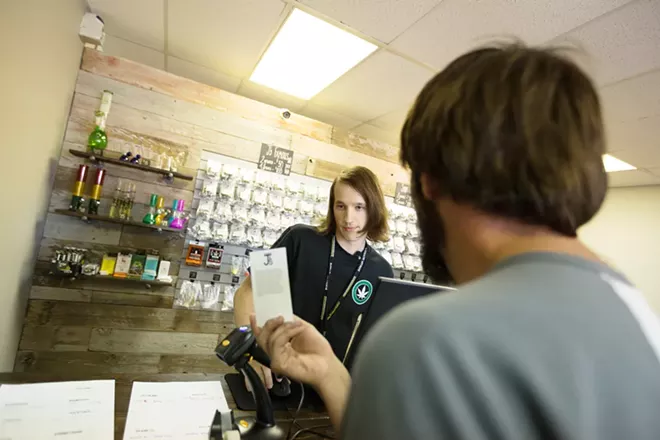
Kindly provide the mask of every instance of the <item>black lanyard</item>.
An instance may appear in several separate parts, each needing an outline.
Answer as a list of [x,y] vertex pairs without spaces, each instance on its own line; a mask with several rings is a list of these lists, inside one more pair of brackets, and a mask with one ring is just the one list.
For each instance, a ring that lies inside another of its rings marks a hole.
[[339,308],[343,299],[345,298],[353,286],[365,263],[368,250],[366,244],[361,256],[360,261],[352,277],[342,295],[337,300],[326,317],[326,309],[328,297],[329,284],[333,266],[336,244],[336,238],[334,235],[332,238],[328,269],[325,282],[324,293],[321,312],[321,329],[323,334],[325,334],[327,320],[328,322]]

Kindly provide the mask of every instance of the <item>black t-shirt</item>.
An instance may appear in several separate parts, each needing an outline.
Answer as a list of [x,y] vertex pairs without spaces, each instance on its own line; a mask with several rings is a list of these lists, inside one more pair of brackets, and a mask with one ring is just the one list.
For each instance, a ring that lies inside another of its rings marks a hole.
[[[322,235],[313,227],[305,225],[294,225],[286,230],[272,248],[286,247],[294,314],[311,323],[321,331],[321,310],[325,282],[329,263],[332,235]],[[343,360],[359,316],[366,311],[379,277],[393,277],[392,267],[372,247],[366,246],[367,255],[364,265],[351,290],[342,301],[340,306],[326,325],[326,336],[338,358]],[[326,314],[330,311],[339,297],[343,294],[360,262],[361,252],[352,255],[346,252],[337,242],[332,272],[329,283]],[[356,347],[352,345],[347,360],[347,366],[351,363]]]

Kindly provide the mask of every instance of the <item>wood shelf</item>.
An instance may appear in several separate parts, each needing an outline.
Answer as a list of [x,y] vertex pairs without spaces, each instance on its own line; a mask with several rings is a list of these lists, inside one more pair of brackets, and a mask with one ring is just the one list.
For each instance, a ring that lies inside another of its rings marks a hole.
[[109,163],[115,165],[138,169],[144,171],[163,175],[172,178],[178,178],[189,181],[193,181],[194,177],[180,173],[145,165],[135,164],[117,159],[97,155],[90,152],[85,152],[73,149],[69,149],[70,153],[75,156],[87,159],[91,161]]
[[184,232],[186,229],[178,229],[162,226],[152,225],[130,220],[124,220],[110,217],[79,212],[66,209],[56,209],[55,213],[72,217],[80,218],[84,221],[89,220],[95,220],[118,224],[138,227],[155,230],[159,232]]
[[60,278],[68,279],[72,281],[93,280],[120,282],[145,285],[146,288],[150,288],[154,286],[173,286],[176,282],[175,277],[171,282],[156,280],[149,280],[126,278],[122,278],[104,275],[83,275],[73,276],[69,274],[57,273],[49,273],[48,275]]

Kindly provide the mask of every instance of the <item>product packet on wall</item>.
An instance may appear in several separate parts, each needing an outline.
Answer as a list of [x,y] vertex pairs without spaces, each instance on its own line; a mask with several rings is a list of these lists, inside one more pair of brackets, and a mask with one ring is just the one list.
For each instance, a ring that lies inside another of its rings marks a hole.
[[392,260],[392,256],[390,252],[386,250],[382,250],[380,253],[380,254],[391,267],[393,262]]
[[275,190],[273,190],[268,193],[267,206],[271,209],[280,209],[283,205],[283,196],[282,192]]
[[130,269],[132,257],[132,254],[128,253],[125,254],[120,252],[117,257],[117,260],[114,271],[113,276],[119,278],[126,278]]
[[265,189],[257,188],[255,188],[252,193],[252,202],[255,204],[262,206],[266,206],[267,204],[268,193]]
[[302,195],[303,193],[303,198],[312,204],[316,202],[318,197],[319,189],[317,186],[311,185],[304,185]]
[[419,232],[417,226],[418,225],[414,222],[409,222],[407,226],[408,235],[413,238],[417,238],[419,236]]
[[221,167],[221,163],[217,162],[213,160],[209,160],[207,163],[206,173],[208,177],[212,178],[216,178],[220,177]]
[[271,185],[274,190],[279,191],[284,191],[286,187],[284,178],[282,176],[276,175],[272,177]]
[[99,274],[103,276],[109,276],[114,274],[117,258],[117,254],[103,254],[102,261],[100,270]]
[[239,184],[236,188],[236,199],[239,200],[243,202],[251,202],[252,192],[252,187],[246,184]]
[[254,183],[255,177],[255,171],[254,169],[250,169],[242,168],[239,173],[239,180],[244,183],[249,184],[250,184]]
[[264,231],[264,246],[269,248],[273,246],[279,237],[279,235],[276,231],[268,229]]
[[236,192],[236,182],[233,180],[225,180],[220,183],[220,188],[219,192],[222,199],[228,201],[234,200]]
[[146,260],[146,254],[134,254],[132,258],[129,270],[128,277],[130,279],[141,279],[143,274]]
[[224,164],[221,171],[221,178],[224,180],[232,180],[237,178],[239,174],[239,169],[236,165],[230,164]]
[[191,232],[194,237],[199,240],[206,240],[210,239],[211,235],[210,222],[207,220],[199,218],[201,219],[197,219],[195,223],[190,229]]
[[212,231],[212,239],[219,242],[223,243],[227,243],[229,240],[229,226],[227,223],[223,223],[215,222]]
[[204,254],[205,246],[203,243],[191,243],[188,248],[186,255],[186,260],[185,258],[186,265],[195,266],[201,266],[202,264]]
[[249,247],[254,248],[259,248],[263,247],[263,235],[261,229],[258,227],[250,227],[247,232],[247,243]]
[[290,178],[288,179],[287,179],[285,183],[285,187],[286,193],[293,196],[297,196],[300,192],[301,190],[301,186],[300,182],[297,181]]
[[213,199],[201,199],[197,208],[196,215],[199,218],[205,219],[210,216],[214,209],[214,203],[215,203]]
[[250,255],[251,276],[255,311],[258,325],[264,325],[267,320],[282,315],[286,321],[293,321],[293,316],[286,249],[280,248],[262,251],[253,251]]
[[408,223],[406,219],[401,218],[396,220],[396,233],[402,236],[407,236],[408,232]]
[[393,268],[398,269],[404,269],[404,266],[402,257],[400,253],[396,252],[392,252],[391,254],[392,262],[391,264]]
[[266,189],[270,187],[271,185],[271,181],[269,173],[266,172],[262,170],[258,170],[256,171],[255,180],[255,185],[260,188],[264,188]]
[[267,212],[266,217],[266,227],[267,229],[276,231],[280,229],[281,225],[281,217],[279,212],[274,210],[272,210]]
[[290,195],[288,195],[284,197],[283,202],[283,209],[288,212],[294,212],[298,209],[297,208],[298,199]]
[[393,248],[395,252],[401,253],[405,251],[405,242],[403,237],[399,236],[394,236],[393,244]]
[[218,187],[219,183],[217,180],[209,180],[211,181],[206,180],[208,181],[204,181],[201,192],[202,196],[207,197],[214,198],[216,195],[218,191]]
[[233,257],[232,255],[231,266],[231,274],[234,276],[239,276],[239,273],[240,275],[243,264],[243,257],[234,255]]
[[249,219],[249,215],[247,206],[242,204],[238,204],[233,206],[233,219],[237,222],[245,224],[247,223]]
[[173,281],[172,280],[171,276],[169,275],[170,265],[170,261],[161,260],[158,269],[158,275],[157,277],[158,281],[169,282]]
[[405,250],[408,254],[413,255],[419,255],[419,246],[416,241],[410,238],[406,238],[408,239],[405,239]]
[[250,209],[248,216],[250,224],[254,226],[260,227],[264,227],[266,222],[266,214],[264,208],[256,206]]
[[402,260],[403,258],[403,265],[405,269],[405,270],[414,271],[415,269],[414,261],[414,257],[413,256],[408,254],[404,254]]
[[174,305],[179,307],[188,308],[195,308],[199,306],[199,299],[202,293],[200,284],[188,280],[184,280],[181,287],[177,293],[175,298]]
[[233,285],[226,285],[224,289],[224,298],[222,304],[221,310],[226,312],[229,311],[233,311],[234,307],[234,297],[237,287]]
[[202,309],[213,310],[219,309],[220,293],[221,293],[220,286],[213,283],[209,284],[205,284],[202,288],[202,294],[200,295],[199,302]]
[[150,254],[146,256],[144,271],[141,278],[144,280],[155,280],[157,274],[159,258],[158,255]]
[[233,244],[240,245],[246,243],[247,239],[246,230],[245,226],[239,223],[232,223],[230,230],[230,237],[229,241]]
[[209,249],[207,254],[206,263],[206,267],[216,269],[220,268],[221,266],[223,254],[223,247],[216,243],[214,243],[209,245]]

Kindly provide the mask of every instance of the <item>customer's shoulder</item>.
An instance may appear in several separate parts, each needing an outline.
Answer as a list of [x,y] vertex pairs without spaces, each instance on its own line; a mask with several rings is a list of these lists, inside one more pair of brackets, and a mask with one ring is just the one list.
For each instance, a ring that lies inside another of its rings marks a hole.
[[393,270],[390,264],[376,251],[370,247],[367,259],[370,265],[372,265],[378,269],[379,273],[382,273],[382,276],[393,277]]

